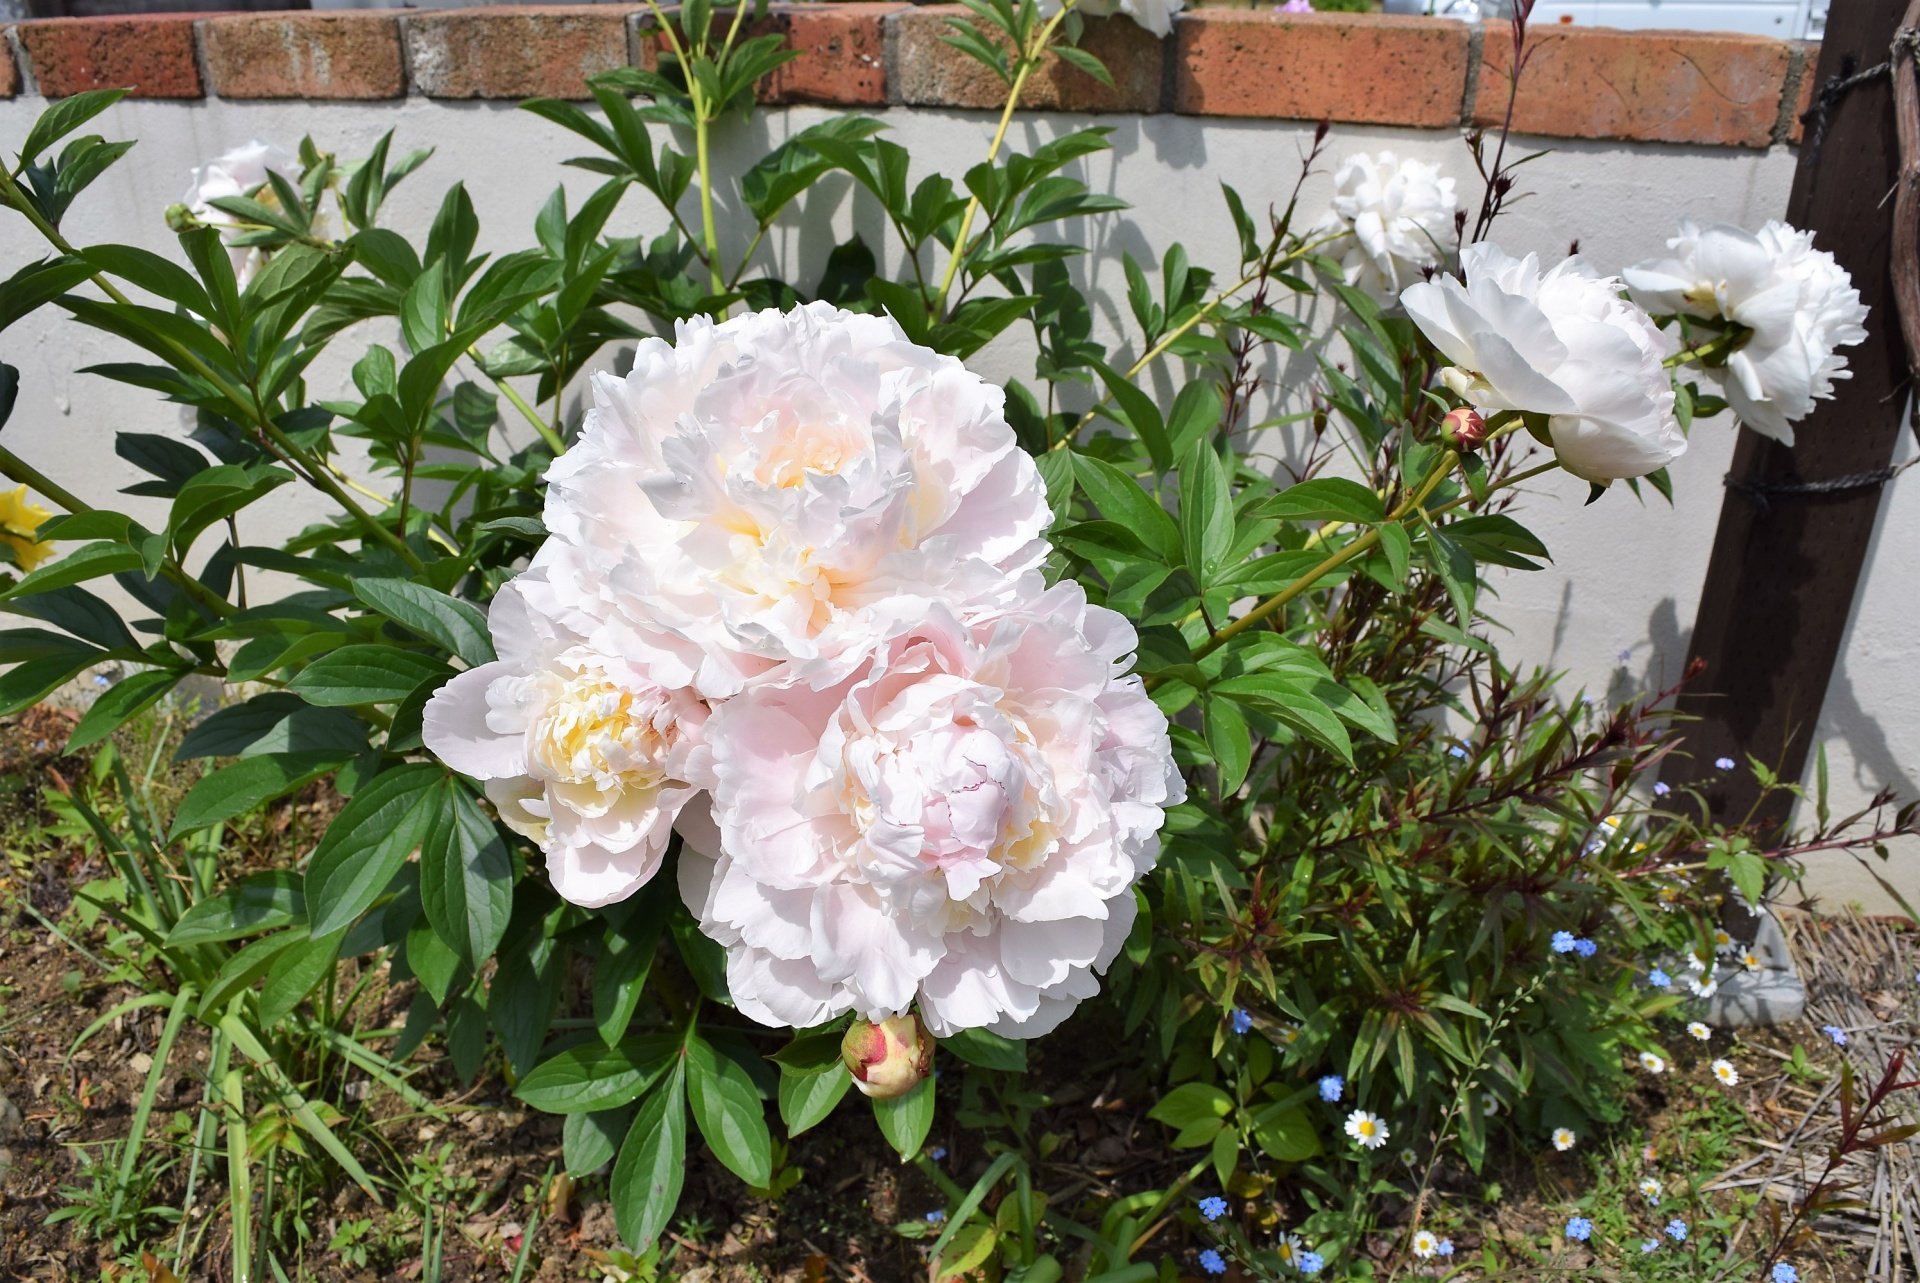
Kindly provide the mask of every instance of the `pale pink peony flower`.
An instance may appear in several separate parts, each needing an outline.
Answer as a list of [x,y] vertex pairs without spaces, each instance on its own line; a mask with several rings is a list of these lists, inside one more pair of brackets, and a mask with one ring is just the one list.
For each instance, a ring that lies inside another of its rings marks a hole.
[[623,900],[656,875],[679,811],[705,781],[708,767],[703,732],[709,709],[692,691],[663,688],[627,660],[606,654],[528,607],[523,590],[539,585],[536,571],[500,589],[488,617],[498,659],[456,676],[433,695],[424,712],[423,739],[448,767],[484,781],[504,823],[542,847],[555,890],[567,900],[591,907]]
[[678,322],[675,343],[644,340],[626,379],[600,374],[580,441],[550,467],[546,522],[552,536],[534,561],[547,578],[528,589],[530,601],[610,653],[626,656],[667,686],[693,686],[708,700],[732,696],[753,681],[838,682],[873,647],[943,603],[964,614],[1013,604],[1019,575],[1044,559],[1049,515],[1043,481],[1003,417],[1004,394],[953,360],[908,342],[893,320],[812,304],[790,312],[764,311],[717,323],[701,318]]
[[681,892],[707,934],[727,947],[729,989],[740,1010],[765,1024],[808,1027],[849,1010],[875,1022],[918,1006],[935,1037],[978,1026],[1018,1038],[1048,1033],[1097,988],[1097,979],[1123,944],[1135,914],[1134,885],[1155,861],[1164,809],[1184,798],[1163,715],[1126,669],[1136,636],[1122,616],[1088,604],[1079,585],[1067,581],[995,619],[964,626],[946,606],[933,605],[913,628],[884,642],[841,682],[825,690],[798,684],[754,686],[717,709],[709,726],[714,778],[712,817],[682,816]]

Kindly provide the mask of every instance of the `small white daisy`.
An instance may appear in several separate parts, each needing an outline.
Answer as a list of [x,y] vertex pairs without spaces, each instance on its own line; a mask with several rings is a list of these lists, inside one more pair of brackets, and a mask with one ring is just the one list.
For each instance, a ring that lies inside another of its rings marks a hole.
[[1723,929],[1717,929],[1714,934],[1714,941],[1717,952],[1731,952],[1734,943],[1730,934]]
[[1758,954],[1748,949],[1740,955],[1740,960],[1744,968],[1750,972],[1759,970],[1762,966],[1762,961]]
[[1290,1267],[1297,1266],[1303,1247],[1302,1239],[1296,1234],[1287,1234],[1280,1237],[1276,1245],[1276,1253],[1282,1265]]
[[1660,1203],[1664,1188],[1661,1182],[1656,1178],[1649,1176],[1641,1179],[1637,1186],[1638,1191],[1652,1205],[1656,1206]]
[[1562,1127],[1554,1129],[1552,1133],[1552,1143],[1556,1151],[1563,1152],[1571,1150],[1577,1142],[1577,1135],[1570,1129]]
[[1481,1098],[1484,1117],[1490,1118],[1498,1116],[1502,1108],[1502,1103],[1497,1095],[1491,1092],[1483,1092]]
[[1415,1255],[1422,1259],[1428,1259],[1437,1254],[1439,1243],[1438,1237],[1428,1230],[1421,1230],[1414,1235],[1412,1247]]
[[1345,1132],[1361,1146],[1369,1150],[1376,1150],[1384,1146],[1390,1135],[1387,1125],[1379,1116],[1363,1110],[1356,1110],[1346,1119]]
[[1663,1073],[1666,1067],[1666,1063],[1662,1057],[1655,1053],[1648,1051],[1644,1051],[1638,1057],[1639,1063],[1644,1070],[1650,1073],[1657,1074]]
[[1399,1154],[1399,1160],[1405,1167],[1412,1168],[1417,1167],[1418,1157],[1415,1150],[1411,1147],[1404,1147]]
[[1710,978],[1703,981],[1697,978],[1688,978],[1688,987],[1696,997],[1703,999],[1712,997],[1717,991],[1718,985],[1717,981]]
[[1694,1021],[1687,1024],[1687,1033],[1697,1040],[1706,1041],[1711,1040],[1711,1030],[1703,1022]]
[[1713,1061],[1711,1066],[1712,1074],[1725,1086],[1731,1087],[1737,1085],[1740,1080],[1738,1072],[1730,1062],[1724,1059]]

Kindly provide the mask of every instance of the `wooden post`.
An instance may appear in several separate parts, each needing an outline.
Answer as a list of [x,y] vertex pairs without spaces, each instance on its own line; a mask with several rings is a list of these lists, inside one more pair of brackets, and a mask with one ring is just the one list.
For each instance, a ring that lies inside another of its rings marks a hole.
[[[1821,493],[1772,495],[1763,502],[1737,486],[1818,482],[1873,471],[1889,464],[1902,425],[1909,380],[1889,268],[1893,221],[1889,198],[1900,170],[1891,78],[1884,74],[1857,84],[1831,105],[1818,148],[1813,124],[1806,129],[1785,220],[1814,233],[1817,247],[1834,253],[1869,307],[1867,342],[1845,351],[1852,375],[1796,429],[1797,445],[1790,449],[1743,428],[1739,434],[1688,658],[1707,665],[1678,704],[1698,721],[1681,726],[1686,756],[1670,758],[1662,773],[1670,784],[1700,784],[1717,817],[1738,822],[1752,811],[1761,793],[1745,764],[1748,754],[1771,766],[1785,782],[1800,781],[1847,624],[1881,499],[1879,484]],[[1832,6],[1813,81],[1815,100],[1830,80],[1885,63],[1907,0],[1853,0]],[[1754,816],[1765,829],[1787,820],[1791,800],[1775,795]],[[1714,762],[1732,757],[1740,769],[1720,772]]]

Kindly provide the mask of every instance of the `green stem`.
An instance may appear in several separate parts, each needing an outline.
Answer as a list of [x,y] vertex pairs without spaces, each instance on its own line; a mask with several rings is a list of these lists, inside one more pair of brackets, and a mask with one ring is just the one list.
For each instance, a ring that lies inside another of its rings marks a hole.
[[533,427],[556,456],[565,451],[565,443],[549,426],[530,403],[502,377],[494,375],[488,370],[476,347],[470,346],[466,353],[476,366],[496,387]]
[[[1375,526],[1332,554],[1300,578],[1241,617],[1211,635],[1207,641],[1193,651],[1195,658],[1203,658],[1236,636],[1268,618],[1315,584],[1318,580],[1375,546],[1379,540],[1379,527]],[[1451,470],[1459,458],[1457,451],[1447,450],[1418,488],[1382,524],[1397,523],[1418,508]]]
[[709,133],[710,123],[700,97],[695,95],[696,157],[699,178],[703,236],[706,245],[711,289],[717,295],[725,292],[726,287],[718,253],[710,162]]
[[1730,355],[1746,345],[1754,331],[1742,326],[1736,327],[1703,344],[1683,348],[1663,361],[1663,368],[1674,369],[1697,359],[1704,367],[1707,362]]
[[[1066,0],[1059,11],[1045,23],[1033,48],[1021,50],[1021,58],[996,130],[986,156],[986,163],[991,166],[1003,145],[1025,84],[1041,63],[1054,33],[1066,15],[1074,6],[1074,0]],[[937,293],[929,309],[930,318],[937,319],[941,316],[961,263],[966,254],[972,226],[981,204],[977,195],[969,198]]]

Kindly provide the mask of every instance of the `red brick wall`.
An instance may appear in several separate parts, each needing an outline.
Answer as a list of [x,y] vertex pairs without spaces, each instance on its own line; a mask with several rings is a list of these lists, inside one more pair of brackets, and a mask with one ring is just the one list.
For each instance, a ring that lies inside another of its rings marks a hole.
[[[9,28],[21,62],[0,64],[0,97],[37,90],[50,98],[102,86],[132,85],[137,97],[374,100],[406,96],[511,99],[534,95],[585,98],[585,76],[654,55],[650,22],[643,6],[583,5],[411,11],[304,12],[24,21]],[[1114,78],[1111,88],[1060,62],[1032,78],[1022,103],[1032,110],[1157,112],[1448,129],[1499,122],[1506,110],[1507,29],[1435,19],[1203,9],[1181,14],[1173,38],[1161,41],[1124,19],[1089,19],[1083,45],[1102,58]],[[1678,31],[1631,32],[1558,26],[1540,31],[1514,112],[1518,131],[1553,137],[1618,139],[1755,148],[1797,141],[1810,87],[1809,47],[1765,38]],[[802,56],[762,84],[765,101],[857,106],[902,105],[989,109],[1002,103],[999,82],[942,40],[960,6],[858,2],[775,4],[761,29],[780,32]]]

